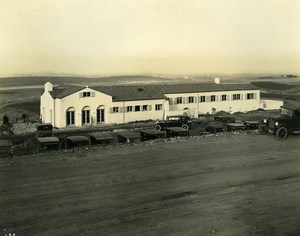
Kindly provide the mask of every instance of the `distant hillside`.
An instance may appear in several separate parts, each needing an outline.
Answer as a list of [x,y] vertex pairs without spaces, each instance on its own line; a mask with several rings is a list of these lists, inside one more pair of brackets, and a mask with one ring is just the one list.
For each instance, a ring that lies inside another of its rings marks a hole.
[[300,85],[295,85],[280,83],[272,82],[262,81],[260,82],[252,82],[252,84],[261,89],[270,90],[280,90],[280,91],[284,90],[288,90],[295,89],[295,87],[299,87],[300,89]]
[[95,84],[102,83],[107,84],[113,83],[111,84],[126,83],[134,83],[141,82],[139,83],[167,82],[173,79],[168,78],[164,78],[148,76],[122,76],[100,77],[96,78],[84,77],[73,77],[43,76],[27,76],[23,77],[10,77],[0,78],[0,87],[28,86],[33,86],[42,85],[47,82],[51,82],[53,84],[71,83],[74,84],[92,84],[97,83]]
[[299,100],[300,98],[300,83],[288,84],[290,83],[280,83],[264,81],[258,81],[254,82],[250,82],[254,85],[260,89],[261,89],[261,96],[262,98],[275,99],[291,99],[295,100],[295,99]]

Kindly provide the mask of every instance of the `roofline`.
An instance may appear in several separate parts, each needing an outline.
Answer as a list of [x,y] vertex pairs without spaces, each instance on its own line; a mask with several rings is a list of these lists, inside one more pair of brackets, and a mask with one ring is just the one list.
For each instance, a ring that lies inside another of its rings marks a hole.
[[[93,90],[98,92],[100,91],[93,89],[95,88],[89,87],[78,87],[78,90],[74,91],[74,92],[63,96],[58,98],[59,97],[54,97],[54,99],[61,99],[74,94],[75,93],[80,91],[86,88],[92,89]],[[51,93],[50,94],[52,97]]]
[[162,98],[143,98],[136,100],[138,99],[128,99],[124,100],[114,99],[114,98],[112,99],[114,103],[115,102],[120,102],[133,101],[137,101],[152,100],[168,100],[168,98],[166,97]]
[[206,91],[202,91],[196,90],[198,91],[181,92],[167,92],[163,94],[177,94],[192,93],[209,93],[216,92],[231,91],[244,91],[248,90],[246,91],[251,90],[261,90],[257,88],[257,89],[252,88],[248,88],[246,89],[230,89],[214,90]]
[[[143,98],[136,100],[138,99],[128,99],[124,100],[118,99],[114,99],[112,94],[108,93],[102,91],[96,87],[78,86],[78,89],[69,94],[64,95],[60,97],[59,96],[55,96],[55,98],[49,91],[49,93],[53,99],[62,99],[82,90],[86,88],[88,88],[94,91],[102,93],[112,97],[112,100],[117,102],[126,101],[133,101],[146,100],[150,100],[167,99],[163,97],[168,94],[178,94],[197,93],[210,93],[226,91],[247,91],[251,90],[256,91],[260,91],[260,89],[250,84],[243,84],[246,85],[250,85],[253,87],[251,88],[243,88],[229,89],[223,88],[220,90],[216,90],[214,89],[206,91],[197,90],[193,91],[171,92],[166,92],[162,93],[162,96],[162,97],[154,98]],[[107,87],[118,87],[122,86],[127,87],[133,86],[131,85],[115,85]],[[193,83],[186,83],[189,85],[193,85]],[[132,85],[135,87],[140,86],[138,85]],[[59,86],[55,87],[59,89]],[[230,84],[224,84],[227,85],[232,85]],[[55,88],[54,86],[53,92]],[[140,85],[142,86],[144,86],[145,85]],[[158,83],[157,86],[159,85]],[[187,84],[182,84],[185,85]]]

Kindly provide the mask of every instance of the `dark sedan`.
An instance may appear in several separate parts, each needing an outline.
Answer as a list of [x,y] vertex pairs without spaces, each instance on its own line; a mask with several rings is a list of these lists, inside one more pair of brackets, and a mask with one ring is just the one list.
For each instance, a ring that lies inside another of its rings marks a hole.
[[181,127],[188,130],[192,124],[191,118],[187,116],[183,115],[176,115],[172,116],[168,116],[166,120],[158,121],[156,122],[155,129],[161,131],[159,130],[163,130],[169,127]]
[[211,121],[213,122],[209,122],[205,128],[206,132],[212,133],[223,132],[227,131],[227,127],[225,125],[224,126],[222,122],[216,121]]

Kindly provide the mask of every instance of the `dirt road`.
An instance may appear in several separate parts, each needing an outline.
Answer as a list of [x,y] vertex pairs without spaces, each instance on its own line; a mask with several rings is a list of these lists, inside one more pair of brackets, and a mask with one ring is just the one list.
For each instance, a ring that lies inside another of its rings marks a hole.
[[0,159],[0,236],[14,232],[16,236],[31,235],[238,235],[300,235],[300,136],[291,136],[285,141],[277,141],[275,137],[262,135],[248,135],[243,133],[212,136],[205,136],[156,142],[149,142],[111,147],[94,147],[79,151],[64,151],[52,153],[43,153],[33,156],[25,156],[8,159]]

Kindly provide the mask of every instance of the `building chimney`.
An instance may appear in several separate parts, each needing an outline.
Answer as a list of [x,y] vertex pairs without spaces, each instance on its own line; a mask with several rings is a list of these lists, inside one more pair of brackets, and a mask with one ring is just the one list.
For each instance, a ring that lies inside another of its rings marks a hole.
[[50,82],[46,82],[44,86],[45,92],[48,92],[53,91],[53,86]]
[[219,78],[215,78],[215,84],[220,84],[220,79]]

